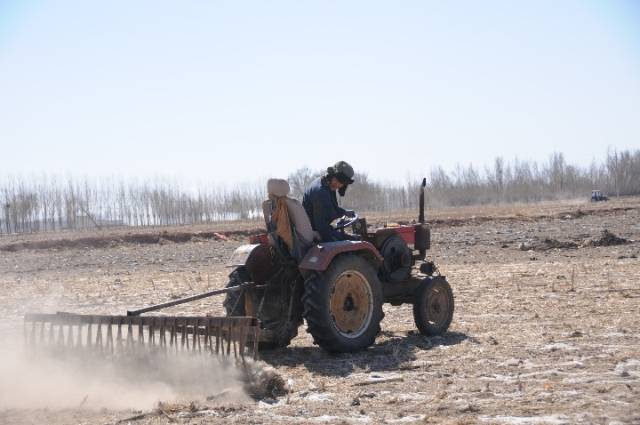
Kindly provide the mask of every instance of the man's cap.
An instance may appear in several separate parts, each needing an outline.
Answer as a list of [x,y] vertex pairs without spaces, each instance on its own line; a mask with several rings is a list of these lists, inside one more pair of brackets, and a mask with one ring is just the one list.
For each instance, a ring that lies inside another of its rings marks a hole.
[[327,169],[327,173],[330,175],[334,175],[341,183],[346,184],[350,184],[354,183],[353,177],[355,173],[353,167],[345,161],[338,161],[337,163]]

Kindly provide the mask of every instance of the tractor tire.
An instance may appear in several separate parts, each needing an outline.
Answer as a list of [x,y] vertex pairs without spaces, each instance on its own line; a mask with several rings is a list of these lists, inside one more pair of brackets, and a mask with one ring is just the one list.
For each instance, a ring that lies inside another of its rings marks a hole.
[[435,336],[444,334],[447,330],[452,320],[454,311],[454,300],[452,290],[446,279],[443,276],[425,278],[416,290],[413,308],[414,321],[421,334],[428,336]]
[[[226,316],[245,316],[245,303],[244,299],[246,291],[241,290],[241,291],[230,292],[225,294],[225,298],[223,304],[226,312]],[[227,288],[235,286],[238,286],[243,283],[249,281],[248,275],[245,269],[241,268],[238,268],[229,275],[229,281],[225,287]]]
[[303,298],[304,316],[307,322],[307,332],[313,336],[314,342],[329,352],[354,352],[364,349],[373,344],[377,335],[380,331],[380,322],[384,316],[382,309],[383,300],[383,291],[375,269],[366,259],[356,255],[346,255],[336,258],[326,271],[312,275],[306,279]]
[[[289,300],[281,296],[265,298],[263,309],[260,313],[256,315],[261,324],[261,328],[258,345],[260,350],[282,348],[288,346],[293,338],[298,335],[298,328],[302,321],[301,317],[295,319],[295,324],[286,319],[287,313],[284,306],[288,308]],[[246,297],[250,296],[252,305],[256,308],[260,304],[262,295],[253,290],[246,290],[227,293],[223,305],[225,308],[227,316],[247,316],[245,305]],[[250,280],[247,271],[241,267],[232,272],[229,276],[229,281],[225,287],[237,286]]]

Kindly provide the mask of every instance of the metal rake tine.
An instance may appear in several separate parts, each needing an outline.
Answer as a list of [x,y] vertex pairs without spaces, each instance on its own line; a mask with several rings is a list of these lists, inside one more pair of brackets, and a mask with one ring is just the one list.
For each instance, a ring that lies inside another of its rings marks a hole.
[[208,320],[206,319],[202,319],[202,326],[200,330],[201,337],[202,339],[202,350],[206,353],[208,350]]
[[188,350],[191,349],[192,351],[195,350],[196,340],[194,321],[190,319],[187,322],[191,324],[187,326],[187,342],[189,345],[189,332],[191,328],[191,334],[192,336],[191,341],[191,346],[187,346]]
[[202,353],[202,342],[201,340],[204,336],[204,331],[200,329],[200,323],[201,323],[200,319],[196,319],[196,333],[198,336],[198,353]]
[[210,353],[210,354],[214,354],[215,350],[215,332],[214,334],[215,326],[215,320],[211,318],[208,318],[208,349]]
[[192,338],[192,340],[191,351],[195,352],[197,347],[197,319],[190,319],[192,332],[191,330]]
[[71,348],[73,348],[74,344],[74,340],[73,335],[74,335],[73,330],[73,326],[72,324],[68,324],[67,330],[68,329],[67,341],[67,345]]
[[183,326],[183,330],[185,337],[185,342],[186,344],[184,348],[186,347],[186,351],[189,351],[190,346],[189,335],[189,329],[188,325],[189,321],[185,319],[184,325]]
[[122,340],[122,321],[121,317],[118,321],[117,325],[116,344],[116,348],[117,350],[121,350],[123,345]]
[[176,349],[177,351],[177,339],[176,328],[175,319],[173,319],[172,322],[171,326],[170,341],[170,346],[173,346],[175,351]]
[[83,325],[84,324],[80,323],[78,325],[78,334],[76,340],[75,347],[80,348],[82,348],[82,339]]
[[166,348],[166,331],[165,322],[166,322],[165,318],[161,318],[160,321],[159,339],[159,343],[162,348]]
[[155,343],[155,332],[153,319],[152,318],[150,322],[148,325],[148,342],[151,348]]
[[245,360],[244,355],[246,340],[247,330],[246,326],[242,326],[240,330],[239,341],[238,340],[239,349],[239,353],[241,358],[243,362],[243,364]]
[[200,320],[198,319],[196,319],[196,324],[194,328],[194,333],[196,334],[197,342],[197,349],[200,354],[201,352],[201,343],[200,336],[201,338],[200,325]]
[[[169,353],[172,345],[172,331],[171,324],[170,320],[166,319],[165,320],[165,352]],[[169,334],[169,340],[168,343],[166,339],[167,335],[167,331]]]
[[253,346],[253,352],[254,360],[258,360],[259,346],[259,342],[260,326],[259,322],[255,321],[258,323],[254,323],[253,330],[253,335],[254,339]]
[[192,334],[191,341],[191,346],[188,345],[187,348],[188,350],[195,351],[196,345],[196,328],[194,320],[190,319],[189,318],[188,323],[191,323],[191,325],[187,327],[187,342],[189,345],[189,329],[191,329],[191,336]]
[[112,328],[112,324],[110,320],[107,325],[107,350],[108,354],[113,355],[114,351],[113,337]]
[[215,350],[216,354],[219,354],[221,349],[224,350],[224,348],[222,338],[223,337],[222,326],[220,320],[216,320],[216,348]]
[[215,319],[212,319],[211,323],[210,336],[211,353],[219,356],[220,348],[220,343],[221,333],[219,320]]
[[141,319],[138,323],[138,345],[139,347],[143,347],[144,345],[144,332],[143,323]]
[[179,344],[178,339],[179,329],[177,323],[177,322],[174,318],[173,325],[173,339],[174,341],[173,346],[173,350],[174,354],[177,354],[179,350]]
[[[37,334],[36,327],[36,323],[34,320],[32,323],[32,328],[31,341],[32,345],[36,346],[35,345],[36,335]],[[42,327],[44,326],[44,322],[42,322]],[[43,334],[42,335],[43,337]]]
[[209,349],[209,331],[210,323],[208,319],[205,319],[204,327],[203,331],[204,337],[204,347],[205,351],[208,351]]
[[102,327],[102,325],[99,320],[98,320],[96,324],[97,326],[95,345],[95,346],[98,350],[98,351],[102,352],[103,348]]
[[216,329],[216,324],[215,320],[210,319],[209,324],[209,342],[211,355],[215,353],[216,337],[215,331]]
[[191,342],[191,346],[190,347],[189,334],[189,326],[190,320],[186,319],[188,320],[185,320],[186,338],[186,348],[187,352],[192,348],[195,346],[195,341],[192,336]]
[[87,325],[87,330],[86,347],[89,349],[93,348],[92,347],[92,338],[93,340],[92,331],[92,324],[90,321]]
[[231,322],[230,324],[229,322],[228,329],[227,340],[227,344],[226,355],[229,356],[230,356],[231,346],[232,328]]
[[231,325],[233,330],[233,332],[231,336],[231,340],[233,345],[233,349],[234,357],[237,358],[238,356],[237,336],[238,332],[238,327],[235,323]]
[[56,345],[63,346],[64,346],[64,342],[65,338],[64,337],[63,324],[59,324],[58,327],[58,332],[57,336]]
[[55,323],[51,322],[49,324],[49,337],[48,344],[50,345],[54,345],[54,339],[55,341],[54,334],[54,324]]
[[131,350],[133,347],[133,330],[132,323],[129,321],[127,325],[127,329],[126,346],[127,350]]

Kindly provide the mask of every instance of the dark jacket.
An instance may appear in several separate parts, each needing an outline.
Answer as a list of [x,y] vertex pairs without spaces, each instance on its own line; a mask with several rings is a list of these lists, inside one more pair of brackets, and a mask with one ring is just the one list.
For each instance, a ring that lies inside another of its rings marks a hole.
[[336,192],[331,190],[328,183],[324,177],[319,177],[309,185],[304,194],[302,203],[305,210],[310,219],[313,230],[319,232],[323,242],[346,240],[345,235],[329,225],[334,220],[346,214],[346,210],[340,207],[337,201]]

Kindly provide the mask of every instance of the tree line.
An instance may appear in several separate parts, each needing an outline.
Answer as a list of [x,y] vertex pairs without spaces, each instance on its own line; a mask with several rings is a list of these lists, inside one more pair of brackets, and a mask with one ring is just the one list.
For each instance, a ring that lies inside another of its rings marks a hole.
[[[233,188],[217,186],[190,188],[179,182],[167,180],[145,181],[117,179],[61,178],[57,176],[42,175],[38,177],[7,177],[0,181],[0,234],[24,233],[70,229],[78,230],[117,226],[158,226],[196,224],[241,219],[261,219],[261,204],[266,197],[264,181],[253,184],[244,183]],[[492,164],[480,169],[472,165],[460,166],[448,172],[441,167],[435,167],[428,173],[426,195],[427,207],[519,202],[527,202],[589,196],[592,189],[601,189],[611,196],[640,195],[640,150],[633,151],[609,149],[605,159],[585,167],[569,164],[562,153],[554,153],[545,162],[495,159]],[[402,184],[382,183],[363,173],[356,173],[357,184],[350,186],[342,203],[360,212],[371,211],[383,212],[417,207],[420,177]],[[291,195],[301,201],[304,187],[323,172],[304,167],[287,176],[292,189]]]

